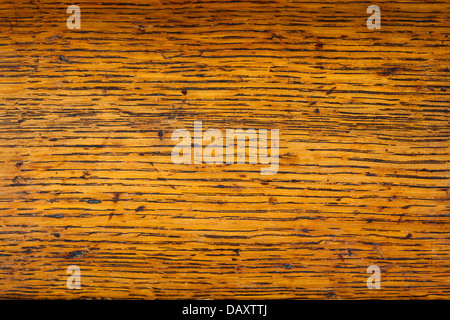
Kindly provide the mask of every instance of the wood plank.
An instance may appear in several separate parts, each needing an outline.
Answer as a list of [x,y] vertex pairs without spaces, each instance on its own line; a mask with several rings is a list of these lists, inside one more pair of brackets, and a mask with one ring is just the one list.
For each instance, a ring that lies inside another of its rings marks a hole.
[[[217,299],[227,298],[248,299],[361,299],[378,298],[425,299],[448,298],[449,288],[449,98],[449,1],[281,1],[145,1],[141,0],[77,1],[81,9],[81,30],[67,29],[67,1],[0,1],[0,164],[0,297],[4,299],[42,298]],[[178,128],[193,131],[194,121],[203,121],[203,129],[280,129],[280,165],[276,175],[260,175],[261,164],[173,164],[171,133]],[[368,30],[366,8],[373,3],[381,7],[381,29]],[[372,264],[381,268],[381,289],[368,290],[366,268]],[[69,290],[66,285],[69,265],[81,267],[81,290]]]

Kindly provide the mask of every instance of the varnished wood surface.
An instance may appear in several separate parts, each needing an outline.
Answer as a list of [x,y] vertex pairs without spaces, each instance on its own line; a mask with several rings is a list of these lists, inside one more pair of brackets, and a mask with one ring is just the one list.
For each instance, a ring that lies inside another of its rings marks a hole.
[[[449,122],[449,1],[150,1],[76,1],[81,9],[81,30],[67,30],[67,1],[1,1],[0,6],[0,298],[16,299],[35,298],[220,299],[224,298],[417,299],[449,298]],[[280,171],[274,176],[260,176],[261,165],[174,165],[170,159],[172,130],[183,128],[193,130],[194,120],[203,120],[203,129],[280,129]],[[366,268],[371,264],[381,267],[381,290],[366,288]],[[70,291],[66,286],[68,265],[81,267],[82,289]],[[374,3],[381,8],[381,30],[368,30],[366,8]]]

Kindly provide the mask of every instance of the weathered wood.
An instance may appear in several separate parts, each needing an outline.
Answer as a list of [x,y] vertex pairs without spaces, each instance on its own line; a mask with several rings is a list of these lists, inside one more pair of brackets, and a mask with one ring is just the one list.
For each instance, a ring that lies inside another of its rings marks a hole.
[[[196,298],[365,298],[448,298],[449,131],[448,114],[449,99],[449,2],[277,1],[76,1],[81,9],[81,31],[66,28],[67,1],[14,1],[0,1],[0,164],[0,298],[132,298],[163,299]],[[195,120],[202,120],[204,129],[280,129],[280,169],[275,176],[260,176],[261,165],[173,165],[171,133],[178,128],[192,129]],[[381,7],[381,30],[368,30],[366,8],[373,3]],[[81,267],[82,289],[70,291],[66,286],[68,265]],[[377,264],[381,269],[381,290],[368,290],[366,267]]]

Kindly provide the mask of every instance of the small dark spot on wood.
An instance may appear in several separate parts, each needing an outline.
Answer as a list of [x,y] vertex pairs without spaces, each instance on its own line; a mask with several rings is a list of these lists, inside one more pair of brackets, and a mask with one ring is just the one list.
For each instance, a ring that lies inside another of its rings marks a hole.
[[26,183],[26,179],[20,176],[17,176],[13,178],[12,181],[14,185],[24,185]]
[[271,35],[272,36],[268,39],[273,40],[275,37],[275,39],[279,39],[279,40],[283,39],[283,36],[280,34],[276,32],[272,32]]
[[321,113],[320,112],[318,108],[317,108],[313,111],[317,114]]
[[137,25],[135,26],[140,33],[145,33],[145,27],[141,25]]
[[274,197],[273,196],[269,197],[269,202],[272,203],[276,203],[277,201],[278,200]]
[[91,204],[97,204],[102,202],[99,200],[93,199],[89,199],[91,200],[86,201]]
[[323,43],[319,42],[315,45],[316,50],[321,50],[323,47]]
[[240,249],[233,249],[231,250],[235,252],[237,256],[240,256]]
[[336,299],[337,297],[336,293],[332,291],[328,291],[326,294],[326,297],[330,299]]
[[183,95],[186,95],[187,94],[187,90],[184,89],[181,91]]
[[162,139],[163,137],[163,130],[159,130],[158,133],[159,138]]
[[19,168],[20,167],[23,165],[23,162],[20,161],[16,163],[15,166]]
[[410,234],[409,232],[405,238],[406,239],[410,239],[412,236],[411,232]]
[[145,206],[140,206],[134,210],[136,211],[134,212],[140,212],[144,210],[145,208]]
[[117,203],[119,199],[121,194],[123,193],[120,192],[115,192],[113,198],[113,202],[116,203]]
[[292,270],[292,265],[290,264],[283,264],[283,268],[286,269],[290,270],[291,268]]
[[70,259],[73,258],[78,258],[82,257],[86,252],[87,254],[87,251],[78,250],[80,251],[75,251],[69,252],[67,257],[65,257]]
[[87,176],[90,176],[90,173],[88,171],[84,171],[82,176],[79,177],[82,179],[87,179]]
[[334,87],[332,88],[326,92],[326,95],[328,95],[332,93],[336,88],[337,87]]
[[59,139],[55,138],[51,138],[51,139],[48,140],[50,141],[57,141]]
[[352,253],[350,249],[348,247],[347,250],[349,254],[349,256],[352,256]]
[[26,251],[25,249],[25,253],[27,254],[31,254],[32,252],[32,251],[29,247]]
[[58,233],[52,233],[52,235],[58,238],[60,238],[60,234]]
[[66,62],[69,62],[65,56],[64,55],[60,55],[59,58],[59,60]]
[[397,67],[391,67],[393,68],[389,68],[382,70],[384,71],[379,72],[378,75],[383,76],[388,76],[397,74],[401,69]]

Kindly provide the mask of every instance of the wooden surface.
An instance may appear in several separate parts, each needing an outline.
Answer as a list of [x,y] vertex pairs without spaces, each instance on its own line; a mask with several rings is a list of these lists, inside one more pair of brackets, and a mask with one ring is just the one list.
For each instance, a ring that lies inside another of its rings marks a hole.
[[[0,1],[0,240],[0,298],[144,298],[148,299],[297,298],[343,299],[448,298],[449,288],[449,89],[449,1],[323,1],[76,1],[81,9],[81,31],[66,28],[67,1]],[[193,129],[194,120],[203,120],[203,129],[280,129],[280,171],[274,176],[260,176],[261,165],[174,165],[171,160],[173,129]],[[373,3],[381,7],[381,30],[368,30],[366,8]],[[68,265],[81,267],[82,289],[70,291],[66,286]],[[368,265],[381,267],[381,290],[369,290],[366,286]]]

